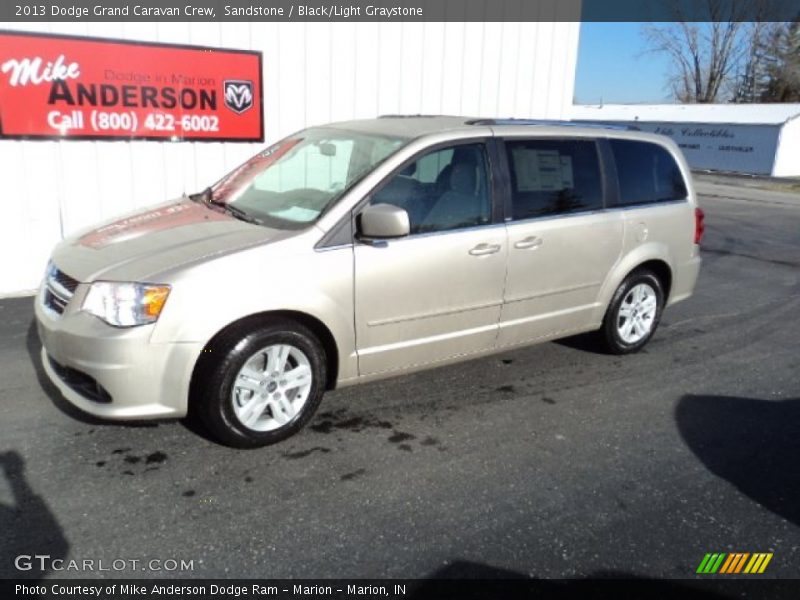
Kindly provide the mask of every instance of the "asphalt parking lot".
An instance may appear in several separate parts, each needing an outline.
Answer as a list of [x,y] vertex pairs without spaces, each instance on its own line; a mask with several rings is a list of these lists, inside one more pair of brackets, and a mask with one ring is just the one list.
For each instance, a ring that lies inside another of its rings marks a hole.
[[[187,577],[415,577],[510,573],[539,577],[635,576],[645,578],[690,578],[706,552],[774,552],[764,577],[800,577],[800,197],[708,182],[700,184],[707,221],[703,269],[695,297],[668,310],[655,340],[638,356],[616,357],[597,353],[584,337],[549,343],[455,366],[329,394],[308,430],[282,444],[256,451],[237,451],[211,443],[196,427],[180,422],[130,426],[95,422],[69,409],[41,373],[30,298],[0,300],[0,577],[18,577],[12,558],[20,554],[50,554],[53,558],[193,560],[193,570],[171,574]],[[127,571],[99,575],[158,576],[166,573]],[[90,573],[48,572],[47,576],[76,577]]]

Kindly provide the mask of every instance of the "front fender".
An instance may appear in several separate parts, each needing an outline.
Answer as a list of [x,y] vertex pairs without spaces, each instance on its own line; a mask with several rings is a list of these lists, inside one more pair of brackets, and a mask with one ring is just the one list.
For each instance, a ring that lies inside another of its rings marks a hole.
[[220,331],[235,321],[261,313],[273,311],[294,311],[310,316],[324,324],[334,337],[339,355],[339,380],[357,376],[357,363],[353,322],[353,270],[352,249],[346,247],[325,251],[318,251],[305,245],[294,244],[290,247],[266,245],[216,259],[193,267],[171,278],[172,290],[153,334],[152,343],[200,343],[203,347]]

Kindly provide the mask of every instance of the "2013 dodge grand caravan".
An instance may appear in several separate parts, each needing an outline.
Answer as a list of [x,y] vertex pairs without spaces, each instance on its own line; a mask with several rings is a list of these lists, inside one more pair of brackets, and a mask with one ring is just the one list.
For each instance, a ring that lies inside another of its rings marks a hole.
[[238,447],[272,444],[296,432],[311,418],[325,390],[467,359],[524,345],[594,330],[612,353],[637,352],[654,334],[664,307],[690,296],[698,276],[703,214],[697,206],[688,168],[676,145],[665,137],[612,129],[484,119],[399,116],[334,124],[300,131],[259,153],[208,189],[65,240],[56,247],[35,305],[45,370],[67,399],[87,412],[111,419],[181,417],[192,407],[221,441]]

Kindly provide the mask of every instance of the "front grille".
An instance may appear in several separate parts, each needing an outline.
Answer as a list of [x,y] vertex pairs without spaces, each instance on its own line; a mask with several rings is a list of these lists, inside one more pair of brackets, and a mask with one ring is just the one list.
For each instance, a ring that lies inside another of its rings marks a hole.
[[60,364],[48,355],[48,360],[53,370],[60,379],[74,391],[90,401],[104,404],[111,403],[112,399],[109,393],[92,377],[78,370]]
[[63,313],[69,300],[64,300],[55,294],[48,287],[44,294],[44,302],[45,306],[58,314],[63,314]]
[[42,300],[45,307],[59,315],[63,314],[73,295],[79,283],[78,281],[51,265],[46,277],[45,284],[45,288]]
[[65,273],[56,268],[52,272],[51,278],[61,286],[73,295],[79,283],[79,282]]

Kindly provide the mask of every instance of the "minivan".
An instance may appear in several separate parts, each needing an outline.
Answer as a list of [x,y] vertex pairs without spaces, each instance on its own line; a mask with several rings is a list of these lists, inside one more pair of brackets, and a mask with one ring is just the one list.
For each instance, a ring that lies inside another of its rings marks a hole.
[[664,308],[691,295],[700,269],[699,245],[704,226],[685,159],[669,138],[617,128],[559,123],[435,116],[392,116],[307,128],[268,147],[206,189],[68,238],[56,246],[35,304],[44,368],[61,393],[81,410],[106,419],[134,420],[199,415],[217,440],[238,447],[262,446],[287,438],[308,422],[328,390],[500,352],[517,347],[592,331],[612,354],[636,353],[654,335]]

